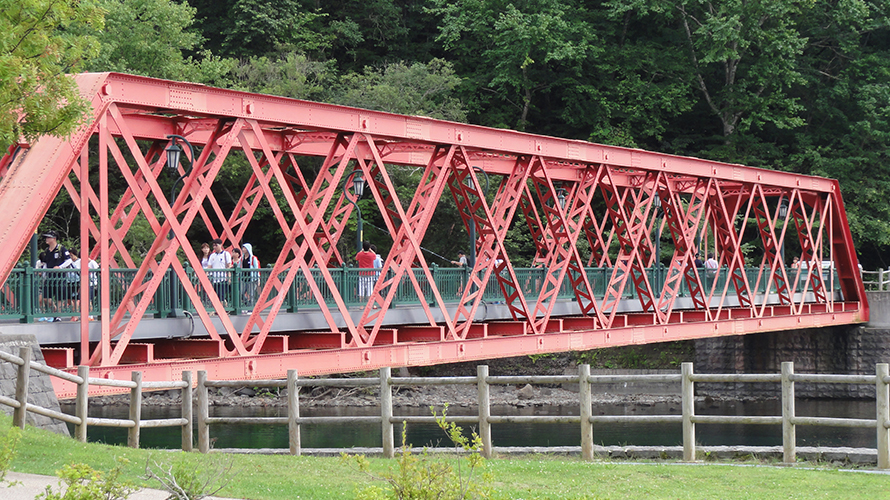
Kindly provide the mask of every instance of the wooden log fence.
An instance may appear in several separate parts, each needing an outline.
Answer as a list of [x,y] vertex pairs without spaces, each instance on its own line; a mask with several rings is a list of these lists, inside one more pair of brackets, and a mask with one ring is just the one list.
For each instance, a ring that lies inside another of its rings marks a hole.
[[[182,450],[193,451],[193,433],[192,421],[196,419],[198,452],[210,452],[210,425],[288,425],[289,451],[292,455],[301,455],[300,429],[301,425],[368,423],[381,424],[383,456],[393,458],[396,452],[394,425],[405,423],[435,423],[436,416],[411,416],[394,414],[392,387],[451,385],[475,385],[477,389],[478,415],[444,416],[446,422],[476,425],[482,444],[480,454],[489,459],[493,453],[491,425],[511,423],[566,423],[579,425],[582,459],[594,459],[594,425],[617,423],[676,423],[682,426],[683,461],[695,462],[697,450],[695,436],[696,425],[715,424],[781,425],[784,463],[796,463],[796,426],[817,426],[871,428],[876,430],[878,469],[890,469],[890,365],[879,362],[873,375],[796,374],[790,361],[782,363],[780,374],[694,374],[692,363],[683,363],[679,374],[631,375],[591,375],[589,365],[580,365],[578,375],[538,376],[490,376],[487,365],[478,366],[476,377],[392,377],[391,368],[381,368],[377,377],[299,379],[296,370],[289,370],[285,380],[208,380],[206,371],[198,371],[193,391],[192,371],[184,371],[180,381],[142,382],[142,373],[134,371],[130,382],[89,377],[89,368],[81,365],[76,376],[30,361],[30,348],[22,347],[16,356],[0,351],[0,360],[16,365],[18,376],[14,399],[0,394],[0,403],[14,408],[13,425],[24,428],[26,411],[74,424],[76,440],[86,441],[87,426],[128,427],[128,446],[139,447],[140,428],[182,427]],[[595,385],[634,382],[680,383],[682,415],[592,415],[592,392]],[[781,385],[781,416],[699,415],[695,413],[695,383],[777,383]],[[512,416],[491,414],[490,387],[494,385],[521,385],[525,384],[545,385],[562,384],[579,384],[579,414],[559,416]],[[876,390],[876,419],[802,417],[795,414],[795,383],[874,385]],[[351,416],[301,417],[299,410],[299,392],[301,387],[380,388],[380,416]],[[287,388],[287,417],[211,417],[209,413],[210,388],[246,387],[262,388]],[[78,384],[74,416],[27,403],[29,373],[31,369]],[[92,418],[88,416],[88,385],[103,385],[130,389],[129,419]],[[181,389],[182,401],[180,418],[145,420],[141,418],[142,390]],[[192,407],[197,398],[197,416],[193,416]]]
[[[142,382],[142,372],[133,372],[131,381],[123,381],[89,377],[89,366],[78,366],[78,375],[74,375],[31,361],[31,347],[20,347],[18,357],[0,350],[0,360],[17,366],[15,398],[0,395],[0,403],[14,408],[13,425],[24,429],[25,423],[25,412],[31,412],[62,421],[74,425],[74,438],[85,443],[87,439],[87,428],[91,426],[128,428],[128,446],[139,447],[139,432],[140,428],[159,427],[182,427],[182,449],[188,451],[192,451],[192,372],[182,372],[182,381]],[[75,399],[75,414],[70,415],[27,402],[29,373],[30,369],[77,384],[77,395]],[[88,417],[88,390],[90,385],[117,387],[130,389],[130,408],[129,419],[118,419]],[[177,388],[182,391],[182,417],[173,419],[141,420],[142,390],[173,389]]]
[[866,290],[886,291],[890,290],[890,268],[886,269],[879,269],[875,271],[863,270],[861,272],[861,276]]

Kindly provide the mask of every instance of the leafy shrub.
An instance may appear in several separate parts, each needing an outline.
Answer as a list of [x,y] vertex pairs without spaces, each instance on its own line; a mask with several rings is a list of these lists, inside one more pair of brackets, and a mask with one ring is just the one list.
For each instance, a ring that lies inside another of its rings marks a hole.
[[4,437],[0,441],[0,482],[4,481],[7,473],[16,454],[16,449],[21,436],[21,430],[17,427],[11,427]]
[[487,474],[484,473],[485,461],[481,455],[482,441],[476,432],[472,432],[470,437],[465,436],[462,428],[454,423],[446,422],[447,404],[440,416],[433,412],[438,425],[448,436],[454,444],[459,457],[432,456],[425,447],[421,453],[414,453],[413,446],[406,444],[407,422],[402,425],[402,443],[397,462],[397,471],[388,471],[379,475],[370,470],[370,461],[362,455],[354,455],[342,454],[340,460],[355,463],[358,469],[377,481],[382,481],[388,484],[388,489],[373,485],[367,486],[356,493],[356,500],[378,500],[387,499],[410,500],[457,500],[490,498],[491,492]]
[[121,480],[122,465],[128,462],[124,459],[119,459],[117,465],[106,474],[91,468],[85,464],[70,464],[55,473],[63,480],[66,487],[61,489],[57,492],[53,492],[51,486],[47,486],[45,492],[37,495],[35,499],[52,500],[123,500],[140,488],[129,482]]

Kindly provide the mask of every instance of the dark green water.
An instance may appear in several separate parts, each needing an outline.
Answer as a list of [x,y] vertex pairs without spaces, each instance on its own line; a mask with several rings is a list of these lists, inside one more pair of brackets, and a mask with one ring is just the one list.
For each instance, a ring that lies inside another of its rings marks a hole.
[[[492,426],[493,446],[580,446],[580,426],[576,424],[498,424]],[[594,426],[594,442],[600,445],[673,446],[682,444],[681,424],[667,423],[663,424],[603,424]],[[381,426],[377,424],[325,424],[301,426],[301,445],[305,448],[381,447]],[[283,425],[214,425],[209,429],[216,448],[288,448],[287,427]],[[703,446],[730,445],[781,446],[781,425],[713,425],[697,424],[696,439]],[[832,427],[797,426],[797,446],[842,446],[876,448],[875,430]],[[818,400],[797,400],[796,407],[797,416],[876,418],[874,401]],[[702,404],[696,407],[696,414],[705,415],[781,415],[779,401]],[[629,404],[594,406],[594,415],[680,415],[679,405],[658,403],[651,405]],[[434,424],[408,424],[407,441],[416,447],[429,446],[451,446],[443,432]],[[141,430],[141,448],[180,448],[180,428],[154,428]],[[277,417],[286,415],[284,407],[210,407],[211,416]],[[492,415],[578,415],[578,407],[492,407]],[[301,408],[302,417],[327,416],[380,415],[377,408],[341,408]],[[88,430],[88,440],[95,442],[126,444],[127,430],[92,426]],[[174,418],[179,416],[177,407],[144,407],[142,419]],[[127,407],[90,407],[90,417],[127,418]],[[428,408],[396,408],[394,414],[430,416]],[[475,408],[451,407],[448,415],[475,415]],[[63,406],[63,411],[73,414],[73,407]],[[400,441],[401,428],[397,425],[397,445]]]

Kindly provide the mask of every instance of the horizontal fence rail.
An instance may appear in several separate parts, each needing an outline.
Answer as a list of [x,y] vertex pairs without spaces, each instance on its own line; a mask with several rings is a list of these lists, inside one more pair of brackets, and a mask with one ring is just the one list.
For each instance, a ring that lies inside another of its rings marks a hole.
[[[26,323],[57,318],[80,318],[80,274],[69,269],[36,269],[25,267],[13,269],[5,283],[0,288],[0,319],[15,319]],[[211,278],[227,284],[225,297],[219,297],[231,315],[238,315],[255,308],[258,297],[257,293],[272,276],[272,269],[252,269],[232,268],[212,271]],[[176,274],[168,271],[144,314],[162,318],[175,309],[198,313]],[[327,270],[338,286],[338,291],[346,305],[366,304],[366,300],[357,293],[361,268],[341,267]],[[319,307],[305,276],[298,275],[286,293],[282,309],[290,313]],[[447,296],[455,296],[468,280],[470,271],[466,268],[440,268],[434,265],[431,271],[436,287]],[[129,287],[136,285],[137,269],[111,269],[110,292],[111,315],[120,307]],[[541,268],[516,269],[516,274],[527,296],[539,292],[544,280],[545,270]],[[584,268],[595,295],[600,298],[605,294],[613,268]],[[101,313],[99,282],[99,270],[89,269],[88,316],[98,317]],[[398,305],[415,305],[422,302],[408,279],[402,281],[392,303]],[[491,275],[482,296],[486,302],[494,303],[505,300],[495,275]],[[313,269],[311,274],[329,306],[336,305],[335,294],[328,288],[320,269]],[[795,292],[806,292],[810,270],[787,267],[788,276],[794,276],[799,272]],[[646,269],[648,280],[658,288],[668,278],[666,267]],[[206,304],[210,304],[210,295],[218,293],[215,289],[202,290],[194,269],[186,268],[191,284],[198,289]],[[722,268],[707,279],[716,281],[717,290],[722,289],[730,277],[727,268]],[[574,299],[571,280],[565,280],[557,296],[561,299]],[[746,268],[747,279],[754,284],[760,270],[756,267]],[[679,298],[689,296],[688,284],[682,279],[678,293]],[[624,291],[623,298],[634,299],[635,289],[631,286]],[[761,280],[756,295],[766,294],[766,280]],[[829,271],[821,271],[826,282],[837,282],[836,271],[834,281],[829,280]],[[425,280],[420,269],[414,269],[419,281]],[[878,283],[884,283],[885,277],[882,273]],[[142,281],[151,281],[150,272]],[[890,284],[890,270],[885,278]]]
[[[393,388],[450,385],[476,385],[478,415],[442,416],[446,422],[477,425],[481,441],[480,454],[488,459],[493,453],[491,426],[510,423],[558,423],[579,425],[582,457],[586,460],[594,459],[594,425],[617,423],[674,423],[682,426],[683,461],[696,460],[695,425],[718,424],[774,425],[782,427],[782,450],[784,463],[796,463],[796,425],[868,428],[876,430],[878,469],[890,469],[890,365],[879,362],[873,375],[795,374],[792,362],[783,362],[779,374],[694,374],[692,363],[682,363],[680,374],[628,375],[591,375],[589,365],[579,365],[577,375],[545,376],[490,376],[487,365],[478,366],[476,377],[393,377],[389,367],[381,368],[377,377],[299,379],[296,370],[288,370],[286,380],[208,380],[206,371],[198,371],[193,385],[192,371],[183,371],[181,381],[142,382],[142,373],[133,371],[131,381],[113,381],[89,377],[89,367],[80,366],[76,377],[32,362],[30,347],[21,347],[17,356],[0,351],[0,361],[17,366],[17,380],[14,398],[0,394],[0,404],[14,408],[13,425],[24,428],[27,411],[74,424],[76,439],[86,442],[86,430],[91,425],[128,428],[128,446],[139,447],[139,429],[159,427],[182,427],[182,450],[193,450],[192,404],[197,400],[197,450],[203,453],[210,451],[210,425],[287,425],[289,453],[301,455],[300,430],[301,425],[367,423],[381,424],[383,456],[393,458],[396,451],[394,425],[405,423],[434,423],[438,417],[396,415],[393,406]],[[682,415],[592,415],[592,394],[597,384],[652,382],[680,384]],[[775,383],[781,386],[781,415],[755,416],[696,415],[695,410],[695,383]],[[512,416],[491,414],[490,386],[519,384],[579,384],[579,415],[543,416]],[[876,390],[876,419],[802,417],[795,414],[795,383],[874,385]],[[301,387],[379,387],[380,416],[300,417],[299,392]],[[287,415],[283,417],[210,417],[210,389],[243,386],[287,389]],[[53,376],[59,376],[78,384],[74,415],[69,415],[28,403],[28,377],[31,368]],[[88,416],[87,390],[90,384],[130,387],[129,419],[92,418]],[[142,390],[181,389],[181,418],[150,420],[141,419]]]
[[873,271],[864,270],[860,271],[865,289],[871,291],[890,291],[890,268],[886,269],[880,269]]

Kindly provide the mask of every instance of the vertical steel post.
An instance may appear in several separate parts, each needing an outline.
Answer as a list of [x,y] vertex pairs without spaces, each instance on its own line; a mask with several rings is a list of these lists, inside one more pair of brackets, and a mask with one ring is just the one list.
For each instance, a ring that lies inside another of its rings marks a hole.
[[233,267],[232,288],[232,315],[238,315],[241,313],[242,305],[242,281],[243,273],[241,267]]
[[139,448],[141,415],[142,393],[142,372],[133,371],[131,374],[131,379],[136,385],[130,390],[130,396],[129,419],[134,423],[133,427],[128,429],[128,446],[132,448]]
[[300,418],[299,405],[299,393],[300,387],[297,383],[298,374],[296,370],[287,370],[287,407],[288,425],[289,451],[291,455],[301,456],[301,442],[299,418]]
[[392,420],[393,414],[393,409],[392,405],[393,401],[392,395],[392,391],[390,383],[391,371],[391,367],[384,367],[379,370],[380,384],[380,394],[381,416],[383,457],[388,458],[394,458],[394,432]]
[[22,364],[18,366],[15,394],[15,398],[20,406],[14,409],[13,416],[13,425],[18,427],[23,430],[26,422],[27,410],[27,403],[29,388],[30,365],[32,354],[30,346],[19,347],[18,354],[22,361]]
[[583,460],[593,460],[595,456],[594,452],[593,431],[593,426],[590,420],[592,413],[592,401],[590,377],[590,364],[583,364],[579,366],[579,393],[581,436],[581,451]]
[[32,323],[34,318],[34,306],[36,302],[37,294],[37,288],[35,285],[35,270],[33,266],[25,266],[24,270],[23,279],[22,321],[25,323]]
[[492,457],[492,448],[491,425],[489,421],[490,414],[490,387],[486,380],[489,374],[489,369],[488,365],[479,365],[477,368],[477,391],[479,435],[482,442],[482,456],[487,459]]
[[782,419],[783,441],[783,461],[787,464],[791,464],[796,463],[796,430],[793,420],[795,416],[795,395],[793,377],[794,371],[793,366],[793,362],[782,362],[781,366],[782,400]]
[[682,382],[681,395],[682,417],[683,447],[683,460],[687,462],[691,462],[695,461],[695,426],[693,419],[695,415],[694,408],[694,384],[692,380],[693,370],[693,363],[686,362],[681,365]]
[[87,439],[88,401],[89,381],[90,367],[86,365],[78,365],[78,377],[82,378],[82,383],[78,384],[76,392],[75,409],[75,416],[81,420],[80,424],[75,426],[75,437],[78,441],[86,443]]
[[887,428],[887,423],[890,418],[890,385],[888,385],[888,379],[890,379],[890,366],[886,363],[878,363],[876,366],[876,415],[877,447],[877,465],[879,469],[886,469],[890,468],[890,429]]
[[182,418],[187,421],[182,427],[182,447],[183,451],[189,452],[193,451],[193,379],[191,371],[182,371],[182,381],[186,384],[181,390],[181,410]]
[[197,392],[198,408],[198,418],[197,422],[198,430],[198,451],[201,453],[208,453],[210,448],[209,441],[209,428],[207,422],[209,415],[209,401],[208,388],[206,387],[207,373],[203,370],[198,370]]

